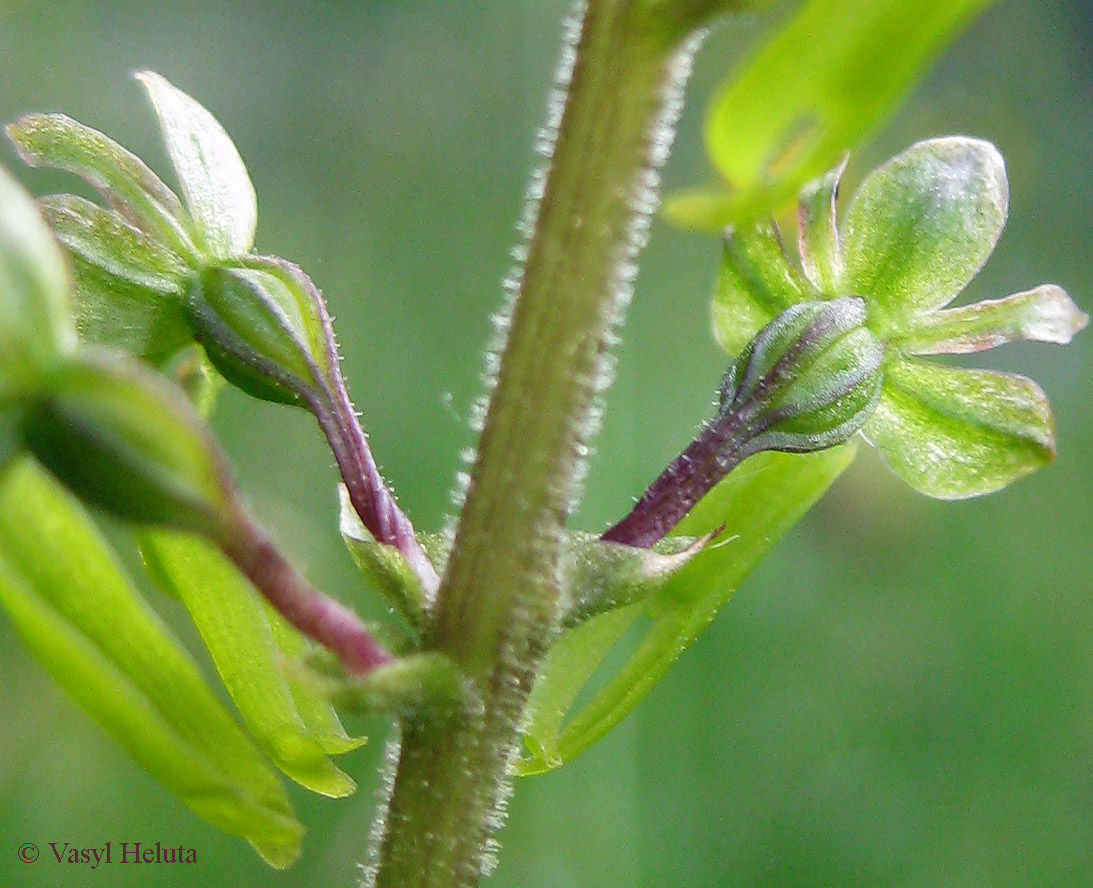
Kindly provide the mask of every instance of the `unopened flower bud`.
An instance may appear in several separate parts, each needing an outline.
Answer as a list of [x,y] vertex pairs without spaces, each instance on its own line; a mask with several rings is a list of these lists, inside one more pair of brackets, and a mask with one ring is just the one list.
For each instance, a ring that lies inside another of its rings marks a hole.
[[329,400],[330,382],[336,362],[330,325],[320,293],[300,269],[282,260],[250,258],[245,266],[220,266],[203,270],[191,283],[185,298],[187,316],[214,366],[232,383],[257,398],[282,403],[314,405],[317,399]]
[[127,520],[219,536],[234,519],[233,496],[218,449],[180,393],[155,374],[116,354],[85,349],[56,369],[44,394],[26,409],[22,425],[23,443],[45,467],[84,501]]
[[738,423],[748,434],[742,443],[744,455],[764,450],[807,452],[822,449],[844,441],[862,426],[875,405],[880,392],[883,347],[867,329],[864,301],[856,297],[843,297],[835,300],[800,303],[785,311],[758,333],[725,375],[721,385],[719,419]]
[[665,536],[711,488],[746,457],[765,449],[801,453],[824,449],[845,441],[867,421],[879,399],[884,349],[865,326],[865,303],[855,296],[831,300],[800,303],[784,311],[754,337],[727,372],[721,384],[719,412],[647,490],[630,514],[603,534],[605,540],[646,548]]

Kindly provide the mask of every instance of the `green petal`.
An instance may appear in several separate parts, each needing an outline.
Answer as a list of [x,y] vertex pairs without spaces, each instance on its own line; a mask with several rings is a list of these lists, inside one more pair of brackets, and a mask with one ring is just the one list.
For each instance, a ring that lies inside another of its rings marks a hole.
[[724,350],[735,357],[758,332],[789,306],[817,297],[814,288],[794,267],[786,255],[779,232],[772,223],[748,226],[726,232],[712,308],[712,318],[715,337]]
[[245,837],[269,863],[288,867],[298,856],[303,829],[296,820],[279,779],[206,684],[190,657],[129,583],[103,537],[78,502],[29,459],[12,466],[0,484],[0,602],[25,644],[60,685],[163,785],[199,816],[230,833]]
[[839,183],[847,163],[848,155],[835,169],[805,186],[798,198],[798,248],[804,273],[816,290],[827,296],[839,295],[843,268],[842,250],[836,212]]
[[194,248],[186,228],[185,213],[177,196],[140,159],[105,135],[62,114],[32,114],[7,127],[7,132],[21,158],[29,165],[61,169],[75,174],[86,180],[104,196],[111,206],[138,228],[188,259],[194,258]]
[[911,332],[915,316],[947,305],[973,278],[990,255],[1004,227],[1007,212],[1008,190],[1003,158],[989,142],[961,137],[952,137],[919,142],[868,175],[849,205],[842,229],[845,258],[844,290],[868,299],[870,310],[870,327],[884,339]]
[[897,474],[918,491],[940,499],[959,499],[990,493],[1051,462],[1055,454],[1055,434],[1053,420],[1046,397],[1037,385],[1026,378],[997,372],[947,367],[903,358],[886,367],[881,399],[862,432]]
[[156,578],[169,580],[171,589],[185,604],[225,686],[249,730],[273,762],[290,778],[315,792],[332,797],[345,797],[353,792],[356,784],[328,760],[319,742],[299,717],[288,681],[282,671],[278,651],[262,600],[254,589],[218,551],[200,539],[176,533],[151,531],[141,534],[141,549],[154,561]]
[[72,322],[68,296],[70,285],[63,254],[43,221],[33,200],[4,169],[0,166],[0,404],[36,388],[42,376],[59,358],[75,346],[75,330]]
[[1069,343],[1074,335],[1088,325],[1089,317],[1080,311],[1063,289],[1053,285],[1042,286],[998,300],[987,300],[959,308],[929,313],[918,318],[910,333],[893,341],[893,345],[905,353],[918,354],[960,354],[976,352],[1019,341],[1034,341],[1064,345]]
[[73,263],[75,283],[74,311],[80,340],[85,343],[110,347],[160,366],[193,341],[193,334],[184,313],[181,300],[118,276],[75,255]]
[[44,218],[59,241],[71,252],[89,263],[131,283],[165,294],[181,295],[182,279],[189,269],[181,257],[126,221],[122,214],[101,207],[77,195],[51,195],[38,201]]
[[242,256],[253,246],[257,220],[257,202],[253,186],[239,153],[224,129],[207,110],[160,75],[144,70],[136,75],[148,93],[159,120],[168,153],[179,179],[179,183],[198,234],[212,257],[220,260]]

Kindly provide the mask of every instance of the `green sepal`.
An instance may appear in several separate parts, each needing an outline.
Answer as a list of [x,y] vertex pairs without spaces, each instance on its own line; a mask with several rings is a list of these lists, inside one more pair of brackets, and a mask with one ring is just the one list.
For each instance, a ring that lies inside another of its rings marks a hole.
[[857,143],[892,111],[928,65],[990,0],[809,0],[722,87],[711,102],[705,125],[706,152],[730,189],[687,194],[682,201],[669,201],[665,213],[675,223],[711,231],[761,218],[790,202],[806,182],[830,169],[848,147]]
[[724,234],[722,259],[719,267],[712,310],[714,336],[725,351],[733,355],[739,354],[759,330],[792,305],[818,296],[818,292],[787,258],[778,229],[771,222],[730,229]]
[[997,300],[987,300],[961,307],[936,311],[919,316],[909,331],[894,338],[891,345],[903,352],[918,355],[972,353],[1015,342],[1032,341],[1064,345],[1069,343],[1074,335],[1086,327],[1089,319],[1060,287],[1053,285],[1042,285],[1033,289]]
[[62,252],[43,221],[33,200],[7,172],[0,166],[0,408],[35,390],[61,357],[75,348],[76,336],[70,314],[68,273]]
[[640,548],[603,540],[598,535],[574,532],[566,535],[561,572],[564,598],[569,602],[561,622],[564,627],[572,627],[599,614],[651,598],[680,570],[698,554],[711,538],[671,537],[659,541],[651,548]]
[[196,257],[193,241],[187,229],[187,218],[179,198],[136,156],[102,133],[61,114],[31,114],[6,127],[7,133],[21,158],[30,166],[56,168],[79,175],[97,189],[111,206],[133,225],[189,262],[193,262]]
[[989,142],[961,137],[951,137],[918,142],[868,175],[851,200],[842,225],[845,266],[844,282],[845,291],[869,296],[869,327],[881,338],[891,338],[910,331],[917,317],[948,304],[974,278],[992,252],[1004,226],[1008,207],[1008,188],[1003,158]]
[[[701,500],[677,528],[684,534],[704,535],[720,528],[715,542],[707,546],[670,578],[661,591],[645,603],[607,612],[571,629],[552,647],[530,698],[533,704],[525,733],[525,744],[534,756],[517,764],[517,773],[542,773],[570,760],[616,726],[647,694],[682,652],[692,643],[774,543],[792,527],[850,463],[855,451],[853,443],[804,456],[764,452],[748,459]],[[575,712],[559,713],[568,710],[609,649],[622,637],[643,612],[653,616],[629,661]]]
[[70,252],[116,277],[159,294],[181,295],[184,277],[190,269],[180,256],[131,224],[117,211],[103,208],[83,198],[68,194],[46,196],[37,200],[43,217],[56,237]]
[[257,202],[254,189],[244,164],[233,142],[215,118],[197,102],[154,72],[142,71],[135,74],[148,94],[158,118],[167,151],[176,172],[199,246],[207,260],[226,260],[246,255],[253,246],[257,220]]
[[50,378],[48,388],[39,400],[27,408],[23,424],[24,442],[37,459],[84,501],[127,520],[216,535],[233,524],[236,507],[220,449],[180,392],[152,371],[118,353],[86,348],[67,360]]
[[337,372],[332,332],[320,292],[298,267],[277,258],[249,257],[245,265],[213,267],[194,277],[186,294],[185,307],[191,325],[214,366],[234,385],[263,400],[292,404],[310,403],[331,398],[331,381]]
[[280,650],[270,625],[267,609],[258,593],[224,556],[205,541],[188,535],[162,531],[145,531],[140,534],[141,555],[154,563],[153,576],[185,604],[222,680],[252,736],[277,767],[297,783],[317,793],[331,797],[350,796],[357,785],[328,759],[322,745],[301,718],[280,659]]
[[75,290],[74,311],[80,342],[118,349],[160,367],[194,339],[182,308],[181,300],[132,283],[74,256],[73,263]]
[[879,403],[862,431],[892,469],[913,488],[938,499],[959,499],[990,493],[1051,462],[1055,454],[1055,428],[1046,396],[1036,384],[1023,377],[991,371],[954,368],[908,359],[896,359],[885,368],[885,382]]
[[97,528],[78,502],[29,459],[14,464],[0,481],[0,605],[8,614],[22,640],[47,671],[136,761],[194,812],[222,830],[246,838],[269,864],[283,869],[298,858],[303,830],[275,773],[211,691],[186,651],[133,589]]
[[420,579],[396,547],[378,542],[363,524],[351,502],[344,485],[339,485],[339,501],[340,507],[339,528],[343,541],[366,581],[395,607],[417,635],[422,631],[426,616],[432,604],[425,592]]

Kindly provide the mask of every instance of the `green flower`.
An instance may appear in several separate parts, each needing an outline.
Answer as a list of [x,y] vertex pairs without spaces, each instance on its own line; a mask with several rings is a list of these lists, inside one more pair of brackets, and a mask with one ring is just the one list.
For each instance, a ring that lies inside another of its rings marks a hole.
[[976,275],[996,245],[1007,218],[1008,188],[1003,159],[990,143],[958,136],[919,142],[869,175],[851,201],[841,225],[836,223],[835,202],[842,166],[806,187],[798,208],[800,269],[788,261],[776,227],[771,223],[728,231],[713,309],[715,334],[726,351],[736,355],[761,327],[790,305],[813,300],[857,295],[866,301],[866,326],[885,348],[881,397],[861,432],[899,476],[922,493],[949,500],[994,492],[1053,459],[1055,451],[1054,424],[1045,394],[1034,382],[1016,374],[960,368],[922,360],[918,356],[970,353],[1021,340],[1066,344],[1089,320],[1060,288],[1049,284],[1001,299],[945,309]]

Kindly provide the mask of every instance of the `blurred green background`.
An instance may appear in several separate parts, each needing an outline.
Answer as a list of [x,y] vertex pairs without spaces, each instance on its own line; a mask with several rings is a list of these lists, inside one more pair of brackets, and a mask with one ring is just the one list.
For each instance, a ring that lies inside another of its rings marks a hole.
[[[612,735],[564,770],[518,783],[493,886],[879,886],[1093,886],[1093,409],[1093,333],[1067,349],[1014,346],[978,362],[1037,378],[1052,398],[1061,438],[1057,464],[997,496],[950,505],[916,498],[866,451],[820,506],[783,542],[646,702]],[[337,321],[347,377],[383,468],[419,528],[443,524],[461,450],[473,444],[466,420],[511,244],[568,0],[368,2],[0,2],[0,121],[33,110],[60,110],[107,132],[167,172],[152,116],[129,72],[156,69],[212,109],[237,142],[260,195],[259,249],[300,263],[325,291]],[[52,685],[0,620],[0,886],[352,886],[374,803],[384,726],[363,722],[373,742],[342,762],[361,782],[357,796],[337,803],[293,792],[309,834],[300,865],[285,874],[267,870],[243,843],[207,828],[144,775]],[[959,132],[994,140],[1008,160],[1012,219],[996,253],[966,298],[996,297],[1046,281],[1063,284],[1086,311],[1093,310],[1090,230],[1093,183],[1093,5],[1083,0],[1005,0],[962,37],[896,116],[852,161],[847,184],[917,138]],[[707,315],[717,242],[656,226],[628,324],[579,526],[598,530],[619,515],[704,419],[726,359],[713,345]],[[228,394],[215,418],[254,506],[315,582],[377,615],[336,535],[333,466],[307,416]],[[702,51],[667,181],[670,188],[707,179],[698,133],[705,99],[759,23],[715,34]],[[46,843],[98,846],[111,839],[197,847],[196,867],[58,866]],[[20,169],[6,143],[0,158],[39,193],[74,186],[70,178]],[[29,840],[44,849],[37,864],[21,864],[15,850]]]

